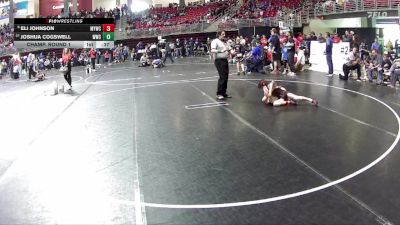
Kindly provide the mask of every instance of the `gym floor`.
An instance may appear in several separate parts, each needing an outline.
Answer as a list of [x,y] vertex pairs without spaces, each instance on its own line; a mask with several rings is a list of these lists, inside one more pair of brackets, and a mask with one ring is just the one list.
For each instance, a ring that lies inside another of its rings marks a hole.
[[[129,62],[100,69],[87,76],[82,68],[73,68],[73,91],[49,97],[47,91],[54,81],[64,85],[63,77],[55,71],[49,71],[47,80],[36,83],[26,81],[26,76],[17,81],[0,79],[0,224],[172,224],[187,225],[224,224],[228,225],[253,224],[336,224],[400,224],[400,185],[399,120],[399,90],[351,80],[344,82],[317,72],[305,71],[294,77],[255,74],[237,76],[235,67],[231,64],[228,91],[233,98],[223,101],[215,101],[215,95],[218,76],[215,67],[208,58],[181,58],[161,69],[138,68],[136,63]],[[293,93],[318,99],[319,108],[305,102],[295,106],[273,107],[261,103],[262,90],[257,88],[258,79],[275,79]]]

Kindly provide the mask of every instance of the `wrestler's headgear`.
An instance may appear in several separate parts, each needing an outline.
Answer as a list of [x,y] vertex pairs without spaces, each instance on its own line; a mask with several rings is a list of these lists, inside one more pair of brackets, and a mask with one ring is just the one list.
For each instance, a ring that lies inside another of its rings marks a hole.
[[263,80],[260,80],[258,83],[258,88],[262,88],[262,87],[267,85],[267,81]]

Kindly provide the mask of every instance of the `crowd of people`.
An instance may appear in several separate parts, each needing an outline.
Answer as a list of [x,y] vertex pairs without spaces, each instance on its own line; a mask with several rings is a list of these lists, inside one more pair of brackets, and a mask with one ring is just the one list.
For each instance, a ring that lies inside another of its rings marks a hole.
[[[309,61],[311,41],[318,41],[322,43],[326,43],[327,67],[328,76],[333,76],[333,66],[331,62],[332,47],[333,43],[344,42],[349,42],[353,50],[349,55],[348,63],[342,66],[344,74],[339,77],[347,80],[351,71],[357,72],[357,80],[366,80],[371,81],[376,78],[378,84],[383,84],[385,79],[392,81],[396,80],[397,68],[392,68],[396,54],[390,41],[386,46],[379,45],[377,38],[369,47],[364,41],[360,41],[355,33],[347,30],[341,39],[337,34],[332,35],[329,33],[316,35],[313,31],[307,35],[300,33],[294,35],[291,31],[278,33],[277,29],[273,28],[268,38],[265,34],[251,37],[235,36],[225,38],[229,50],[228,59],[230,63],[236,64],[236,74],[241,75],[250,74],[254,72],[264,73],[269,71],[273,74],[286,74],[293,77],[300,71],[306,69]],[[204,55],[210,55],[212,37],[207,39],[191,38],[161,40],[157,42],[149,43],[140,42],[131,48],[119,45],[112,49],[106,50],[94,49],[90,50],[72,51],[71,66],[84,66],[91,65],[95,70],[95,64],[102,64],[119,63],[128,60],[139,61],[141,66],[151,66],[157,64],[164,66],[168,57],[173,64],[174,58]],[[18,71],[33,65],[33,71],[40,71],[53,68],[58,69],[61,64],[55,53],[46,55],[40,54],[21,58],[21,67]],[[6,67],[10,73],[18,62],[11,60],[8,66],[3,65],[1,70],[3,75]],[[90,60],[96,60],[94,64]]]
[[[96,9],[92,11],[85,10],[81,10],[77,12],[72,12],[72,10],[69,11],[69,13],[68,17],[71,18],[114,18],[115,20],[116,21],[120,19],[122,15],[126,15],[128,11],[126,7],[124,6],[120,8],[116,7],[117,8],[107,10],[101,7]],[[60,14],[56,15],[49,15],[45,18],[60,18],[64,16],[63,13],[64,13],[63,9],[62,9]],[[39,16],[42,18],[45,16]]]
[[[113,18],[117,21],[124,15],[128,15],[127,26],[124,28],[127,34],[139,34],[132,31],[151,30],[158,30],[177,28],[177,25],[191,25],[187,27],[193,29],[200,21],[213,22],[217,15],[223,15],[228,9],[233,7],[237,4],[237,0],[214,0],[207,3],[202,3],[198,2],[190,3],[184,7],[180,7],[176,4],[172,4],[168,7],[152,8],[146,11],[139,13],[133,13],[126,4],[116,8],[107,10],[103,8],[97,8],[93,11],[81,10],[77,12],[70,10],[69,17],[74,18]],[[276,15],[277,9],[294,8],[301,0],[292,0],[266,1],[251,0],[244,3],[235,17],[243,18],[264,17],[271,17]],[[16,50],[13,45],[13,29],[7,25],[2,25],[1,29],[0,44],[0,54],[14,54]],[[60,14],[47,16],[47,18],[58,18],[63,17],[63,9]],[[184,28],[180,27],[180,32],[186,32]]]
[[[340,39],[338,34],[331,35],[330,33],[316,35],[312,32],[306,36],[301,33],[294,34],[290,31],[277,33],[277,29],[273,28],[269,37],[265,35],[257,35],[251,38],[239,36],[226,38],[226,44],[229,51],[227,55],[229,62],[236,64],[236,71],[238,75],[245,74],[249,74],[253,72],[264,73],[269,71],[274,75],[282,74],[295,77],[297,72],[305,70],[309,66],[313,66],[309,64],[311,41],[318,41],[326,44],[325,52],[327,60],[327,76],[333,77],[332,49],[333,43],[348,42],[352,50],[348,55],[347,61],[343,66],[343,73],[339,77],[344,80],[347,80],[353,71],[357,73],[357,81],[368,81],[372,83],[376,78],[376,84],[388,84],[389,87],[395,87],[397,81],[400,74],[400,61],[396,60],[397,54],[391,41],[384,46],[380,44],[377,37],[373,43],[367,44],[365,40],[360,41],[357,35],[350,31],[345,31],[345,33]],[[399,45],[396,41],[395,46]]]
[[9,24],[2,24],[4,25],[0,25],[0,55],[5,53],[8,52],[9,49],[13,49],[13,34],[14,36],[13,30],[10,26]]
[[131,30],[140,29],[157,29],[179,25],[186,24],[193,24],[197,23],[201,21],[206,21],[211,22],[215,19],[217,15],[224,14],[224,11],[230,7],[236,4],[236,1],[230,0],[225,0],[221,1],[211,1],[207,3],[189,3],[187,6],[181,7],[172,4],[168,7],[152,8],[145,12],[134,14],[134,13],[129,17],[128,21],[128,25],[125,29],[128,34]]
[[[382,84],[387,74],[393,73],[394,69],[391,69],[395,55],[393,48],[393,44],[389,42],[386,46],[381,46],[376,39],[369,49],[365,40],[360,40],[359,36],[351,31],[346,31],[344,35],[326,33],[317,35],[312,32],[307,36],[300,33],[294,34],[290,32],[279,32],[274,27],[269,35],[257,35],[251,38],[239,36],[227,38],[228,54],[229,62],[236,64],[237,74],[249,74],[253,72],[259,72],[264,73],[269,70],[274,74],[282,73],[295,77],[297,72],[305,69],[310,55],[310,41],[318,41],[326,44],[327,66],[328,76],[333,76],[333,68],[331,56],[331,50],[333,43],[350,42],[350,46],[354,49],[350,55],[349,62],[343,66],[343,72],[342,79],[347,79],[351,71],[357,71],[357,80],[371,80],[377,77],[377,83]],[[97,63],[118,63],[129,59],[140,61],[141,66],[153,65],[153,61],[161,62],[163,66],[168,57],[173,62],[173,57],[184,57],[208,54],[211,55],[211,39],[203,40],[190,38],[186,39],[164,40],[157,43],[145,43],[140,42],[134,47],[121,46],[108,50],[71,51],[71,66],[92,64],[91,60],[95,57]],[[118,20],[123,15],[128,15],[128,25],[125,30],[167,27],[173,27],[179,24],[195,23],[203,19],[211,19],[237,3],[233,0],[217,0],[206,3],[191,3],[185,7],[180,7],[176,4],[172,4],[168,7],[151,8],[147,11],[137,14],[132,13],[126,5],[109,10],[98,8],[91,12],[83,10],[69,15],[71,17],[97,18],[112,17]],[[305,1],[295,0],[264,1],[254,0],[244,1],[242,8],[232,17],[244,19],[253,19],[277,16],[282,10],[296,8]],[[29,54],[29,56],[20,58],[22,68],[28,68],[31,63],[38,71],[60,67],[60,61],[54,54],[45,56]],[[8,25],[1,25],[0,30],[0,49],[13,48],[13,29]],[[3,75],[6,68],[11,68],[20,61],[13,58],[10,62],[12,66],[1,65]],[[57,15],[52,17],[61,17]]]
[[[357,76],[356,80],[359,82],[368,81],[371,83],[376,79],[376,84],[381,85],[388,84],[389,87],[395,87],[400,73],[400,64],[398,63],[396,51],[392,42],[389,40],[385,46],[384,46],[379,43],[378,38],[375,38],[372,44],[368,45],[365,40],[360,41],[359,37],[351,31],[345,31],[345,34],[340,38],[337,34],[331,35],[328,31],[323,38],[321,34],[316,40],[322,43],[326,42],[326,50],[325,50],[327,61],[328,77],[333,77],[332,48],[334,43],[345,42],[349,42],[351,50],[348,55],[346,61],[343,65],[343,74],[339,74],[339,78],[343,80],[348,80],[352,71],[356,72]],[[397,40],[394,46],[398,45]]]
[[250,19],[255,19],[271,17],[275,17],[280,11],[284,11],[286,9],[292,10],[298,7],[302,1],[300,0],[286,0],[270,1],[266,1],[250,0],[243,4],[240,8],[231,18]]
[[306,55],[307,50],[302,34],[300,33],[295,37],[292,31],[278,33],[277,29],[273,28],[268,39],[266,35],[256,35],[251,38],[240,36],[232,37],[228,37],[226,43],[229,50],[228,55],[228,62],[236,64],[237,75],[241,75],[250,74],[254,72],[263,73],[270,71],[274,74],[282,73],[291,76],[296,76],[296,72],[305,70],[306,60],[307,62]]

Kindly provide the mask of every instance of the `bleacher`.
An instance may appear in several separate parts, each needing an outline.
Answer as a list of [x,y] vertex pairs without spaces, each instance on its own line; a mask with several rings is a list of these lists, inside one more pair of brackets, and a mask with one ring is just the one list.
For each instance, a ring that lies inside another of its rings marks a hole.
[[176,7],[178,6],[167,7],[151,8],[146,14],[141,16],[133,15],[132,18],[128,19],[128,25],[125,30],[143,29],[154,28],[161,28],[171,26],[186,24],[192,24],[197,23],[202,20],[213,21],[216,17],[219,14],[235,3],[235,1],[227,0],[228,1],[213,2],[201,5],[190,5],[186,7]]

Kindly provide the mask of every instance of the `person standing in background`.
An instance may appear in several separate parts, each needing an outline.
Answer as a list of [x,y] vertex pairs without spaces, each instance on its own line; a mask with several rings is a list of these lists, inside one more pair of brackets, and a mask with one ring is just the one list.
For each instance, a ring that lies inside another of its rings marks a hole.
[[96,63],[99,64],[100,64],[101,53],[100,49],[96,49]]
[[211,53],[215,54],[214,60],[215,59],[214,63],[218,72],[219,76],[217,90],[216,95],[217,93],[217,98],[218,100],[222,100],[226,98],[232,98],[226,92],[227,88],[229,72],[228,57],[228,52],[229,50],[225,42],[224,43],[225,37],[225,31],[221,31],[217,32],[217,38],[212,41],[211,44]]
[[244,62],[244,57],[245,53],[244,46],[243,47],[240,43],[240,38],[238,38],[237,40],[236,38],[235,52],[234,56],[235,58],[237,71],[237,75],[241,75],[240,74],[242,70],[243,75],[245,75],[245,66],[243,60]]
[[104,64],[109,64],[110,63],[109,58],[109,51],[107,48],[104,53]]
[[68,83],[70,87],[69,89],[72,89],[72,85],[71,68],[71,63],[72,57],[70,49],[64,47],[62,55],[62,60],[63,66],[67,67],[67,69],[65,73],[64,72],[64,77],[67,82]]
[[95,64],[96,56],[96,52],[94,48],[92,48],[89,53],[90,59],[91,60],[90,63],[93,71],[95,71]]
[[333,68],[332,55],[333,41],[330,36],[331,36],[329,32],[326,32],[326,48],[325,53],[326,51],[326,58],[328,66],[328,72],[327,76],[330,77],[334,76],[333,75]]
[[377,50],[375,51],[380,52],[381,47],[378,41],[378,38],[376,38],[374,39],[374,43],[372,43],[371,47],[371,51],[373,50]]
[[296,76],[295,71],[295,66],[294,68],[295,61],[294,63],[295,50],[295,46],[293,33],[290,30],[288,33],[288,41],[285,46],[286,46],[287,50],[288,63],[290,70],[291,71],[287,74],[290,76]]
[[270,37],[268,42],[270,43],[272,49],[271,49],[273,61],[273,69],[272,74],[277,74],[279,73],[280,61],[282,56],[281,49],[281,45],[277,32],[276,28],[272,28],[271,31],[271,37]]
[[174,63],[173,56],[172,57],[172,52],[174,51],[171,47],[170,42],[165,42],[165,51],[163,61],[164,65],[165,64],[167,57],[171,60],[171,63]]
[[[178,39],[176,39],[175,50],[176,53],[175,54],[176,58],[181,57],[179,58],[183,58],[182,49],[182,44],[180,40]],[[209,52],[209,49],[208,50]]]

